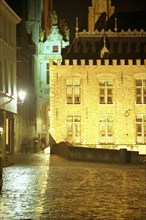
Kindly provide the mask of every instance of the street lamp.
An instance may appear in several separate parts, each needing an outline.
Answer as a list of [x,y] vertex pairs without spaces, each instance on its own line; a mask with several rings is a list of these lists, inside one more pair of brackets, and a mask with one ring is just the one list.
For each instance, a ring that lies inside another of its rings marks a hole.
[[21,89],[18,93],[18,101],[19,99],[18,104],[23,104],[24,101],[26,96],[26,92],[22,90]]

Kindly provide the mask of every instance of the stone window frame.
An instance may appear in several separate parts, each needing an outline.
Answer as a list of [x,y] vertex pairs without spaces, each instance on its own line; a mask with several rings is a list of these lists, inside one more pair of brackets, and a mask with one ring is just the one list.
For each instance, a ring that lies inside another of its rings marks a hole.
[[99,143],[106,143],[104,144],[110,143],[108,144],[114,143],[114,127],[115,125],[114,114],[99,114]]
[[136,104],[146,104],[146,79],[135,79],[135,94],[136,98],[135,96],[136,100]]
[[136,138],[136,143],[142,144],[146,143],[146,114],[136,114],[135,117],[135,122]]
[[103,79],[99,80],[99,104],[113,104],[113,80],[107,80],[109,79],[105,80],[101,80]]
[[[71,143],[80,143],[81,139],[81,114],[70,114],[66,115],[66,140],[70,142]],[[77,137],[76,139],[77,136],[79,141],[77,141]]]
[[79,78],[67,78],[66,81],[66,104],[73,104],[78,105],[76,104],[81,104],[81,79]]

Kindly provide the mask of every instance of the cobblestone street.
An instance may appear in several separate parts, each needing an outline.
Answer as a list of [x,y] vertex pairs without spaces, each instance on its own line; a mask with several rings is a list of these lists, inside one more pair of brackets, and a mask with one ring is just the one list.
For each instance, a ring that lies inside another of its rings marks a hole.
[[67,160],[55,155],[43,154],[31,154],[15,155],[15,165],[3,168],[3,188],[0,197],[0,219],[7,220],[72,220],[146,220],[146,170],[144,165],[112,164],[93,163],[72,161]]

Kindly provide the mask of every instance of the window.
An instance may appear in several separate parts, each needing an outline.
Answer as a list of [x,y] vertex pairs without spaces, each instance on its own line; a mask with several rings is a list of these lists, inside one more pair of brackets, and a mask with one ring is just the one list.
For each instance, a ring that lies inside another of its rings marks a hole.
[[136,104],[146,104],[146,80],[138,79],[137,79],[135,83],[136,85]]
[[67,104],[80,104],[81,102],[81,92],[80,79],[68,79],[66,80],[67,92]]
[[55,45],[53,47],[53,52],[58,52],[58,47],[59,46]]
[[66,127],[67,141],[69,141],[71,143],[80,143],[81,133],[81,116],[79,115],[68,115],[66,118]]
[[102,143],[113,143],[113,139],[114,123],[114,119],[112,114],[106,114],[108,115],[101,114],[99,117],[99,142]]
[[46,63],[46,84],[49,84],[50,82],[50,76],[49,67],[49,63]]
[[144,115],[136,115],[136,142],[139,143],[146,143],[146,114]]
[[109,80],[105,81],[106,80],[100,80],[99,83],[99,103],[102,104],[112,104],[113,102],[113,81]]

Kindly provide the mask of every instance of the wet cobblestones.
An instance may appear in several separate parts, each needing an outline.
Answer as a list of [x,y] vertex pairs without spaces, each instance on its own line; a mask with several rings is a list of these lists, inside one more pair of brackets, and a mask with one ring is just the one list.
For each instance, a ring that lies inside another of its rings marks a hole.
[[0,219],[7,220],[83,220],[146,220],[146,170],[144,165],[128,165],[110,164],[92,163],[72,161],[68,161],[55,155],[38,154],[28,154],[26,155],[15,155],[15,164],[16,165],[4,168],[3,175],[4,185],[0,197]]

